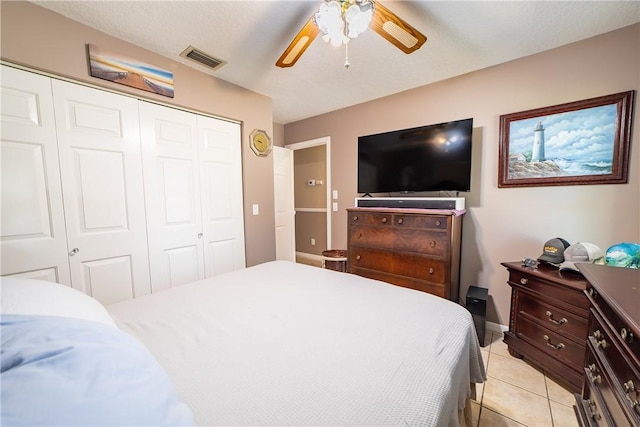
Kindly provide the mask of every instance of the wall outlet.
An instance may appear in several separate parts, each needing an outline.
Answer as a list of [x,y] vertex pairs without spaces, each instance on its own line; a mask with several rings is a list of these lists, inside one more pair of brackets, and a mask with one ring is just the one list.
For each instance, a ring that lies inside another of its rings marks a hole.
[[333,190],[332,193],[332,198],[335,200],[339,199],[338,198],[338,190]]
[[259,205],[257,204],[253,204],[252,207],[252,211],[254,216],[257,215],[259,215]]
[[332,210],[335,212],[339,211],[338,210],[338,202],[333,202],[332,205]]

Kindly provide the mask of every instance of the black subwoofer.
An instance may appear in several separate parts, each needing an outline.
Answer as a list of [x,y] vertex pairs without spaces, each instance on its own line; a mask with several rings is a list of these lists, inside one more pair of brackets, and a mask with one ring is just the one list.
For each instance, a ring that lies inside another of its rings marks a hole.
[[474,286],[470,286],[467,293],[466,300],[466,307],[472,316],[479,341],[481,346],[485,346],[486,317],[486,313],[488,296],[488,289]]

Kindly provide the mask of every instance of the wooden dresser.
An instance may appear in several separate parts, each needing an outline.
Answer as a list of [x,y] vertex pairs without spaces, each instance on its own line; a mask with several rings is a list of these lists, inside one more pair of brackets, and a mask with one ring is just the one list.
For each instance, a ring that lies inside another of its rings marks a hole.
[[584,367],[585,379],[582,395],[576,395],[576,412],[581,426],[640,426],[640,270],[589,264],[576,264],[589,282],[586,294],[590,303],[589,329],[586,356]]
[[347,272],[430,293],[459,303],[459,274],[462,219],[461,211],[420,209],[351,208],[348,210],[348,257]]
[[532,364],[538,366],[574,392],[582,390],[583,372],[588,326],[589,303],[584,292],[587,286],[586,280],[579,273],[560,271],[555,267],[542,263],[536,268],[524,267],[521,262],[502,263],[509,272],[508,282],[512,289],[509,331],[504,333],[504,341],[508,346],[509,352],[513,357],[524,358]]

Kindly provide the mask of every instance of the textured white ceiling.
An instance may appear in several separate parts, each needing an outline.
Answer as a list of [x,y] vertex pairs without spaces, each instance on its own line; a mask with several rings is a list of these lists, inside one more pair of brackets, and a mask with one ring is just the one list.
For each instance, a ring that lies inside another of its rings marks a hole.
[[[225,80],[273,98],[274,122],[285,124],[526,56],[640,22],[640,1],[380,1],[388,8],[427,36],[428,40],[421,49],[408,56],[372,31],[368,31],[349,43],[350,69],[343,68],[345,56],[344,48],[334,48],[318,37],[293,68],[280,69],[274,63],[305,22],[316,10],[321,0],[287,1],[93,1],[32,1],[37,4],[94,28]],[[214,72],[178,56],[189,44],[228,63]]]

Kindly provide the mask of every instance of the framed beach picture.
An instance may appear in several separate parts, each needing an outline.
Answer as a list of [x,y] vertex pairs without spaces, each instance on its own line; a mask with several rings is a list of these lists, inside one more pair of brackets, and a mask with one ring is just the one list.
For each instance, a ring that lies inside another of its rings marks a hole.
[[173,72],[168,71],[115,53],[109,52],[92,44],[88,44],[90,75],[94,77],[106,80],[165,96],[174,98]]
[[628,182],[628,173],[634,90],[600,97],[500,116],[499,176],[498,187],[547,186],[593,184],[618,184]]

